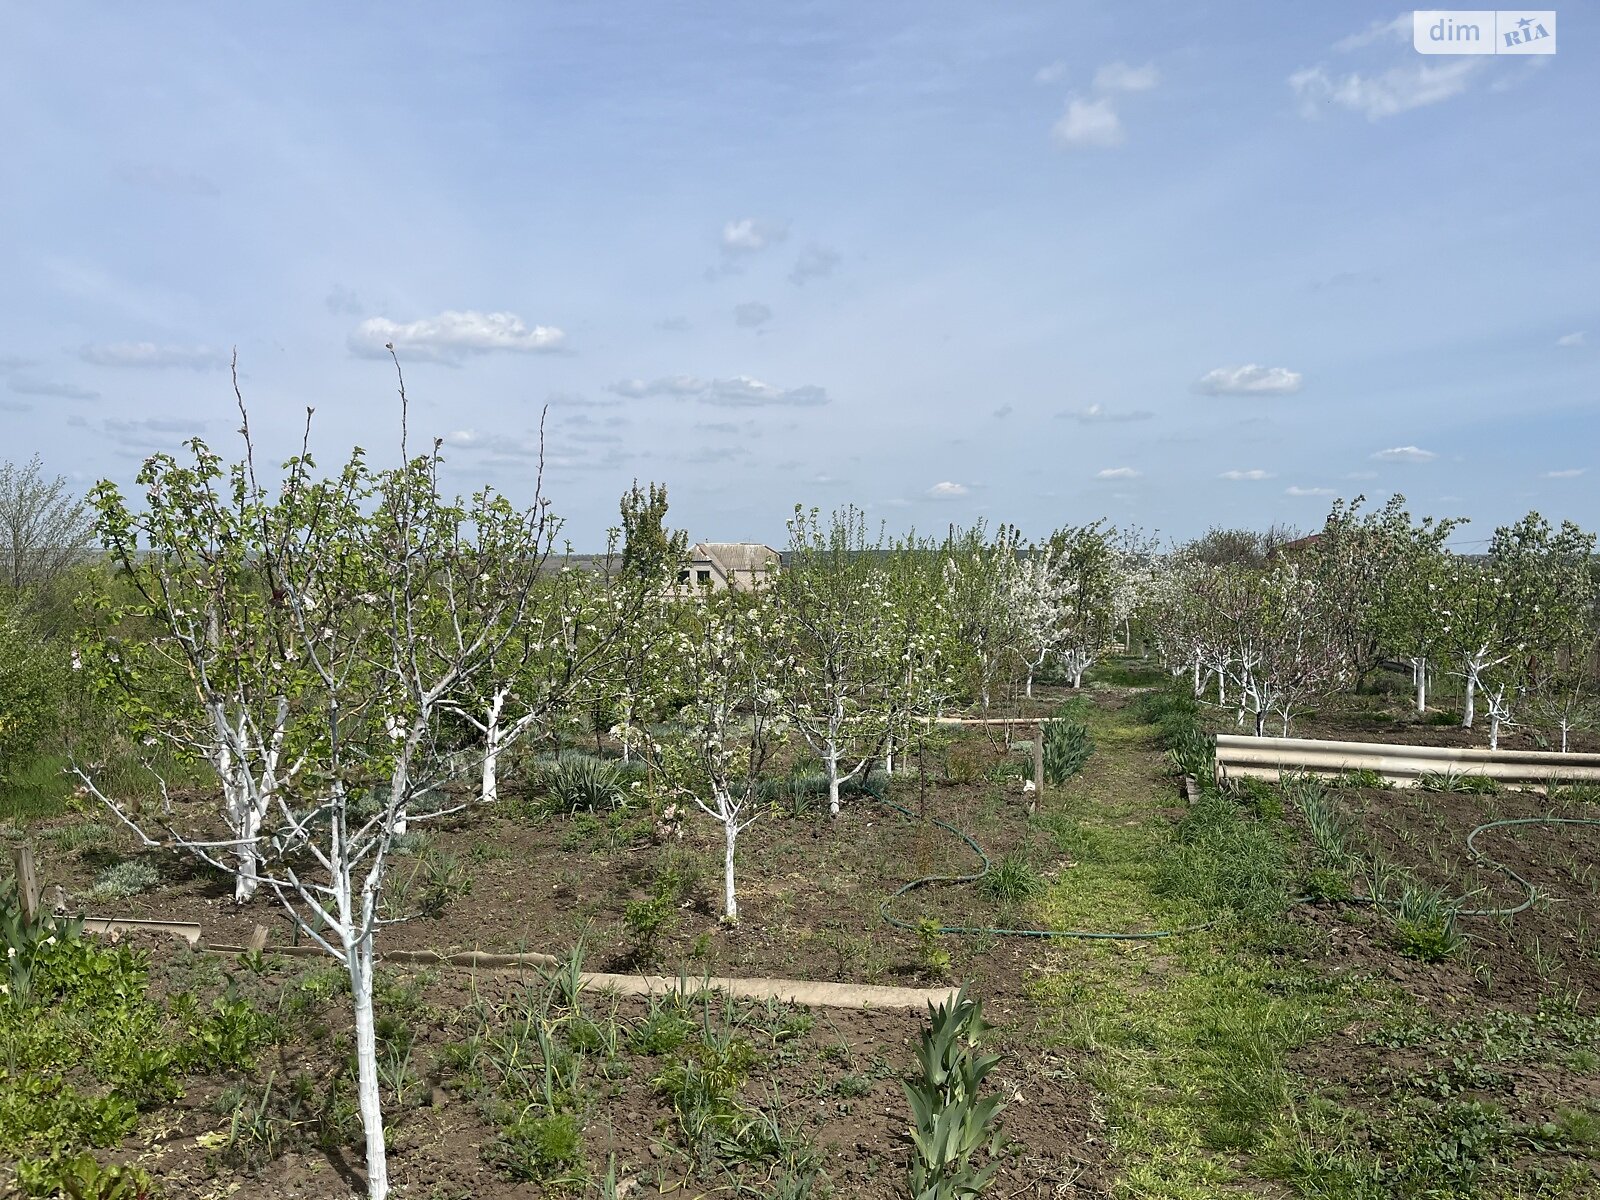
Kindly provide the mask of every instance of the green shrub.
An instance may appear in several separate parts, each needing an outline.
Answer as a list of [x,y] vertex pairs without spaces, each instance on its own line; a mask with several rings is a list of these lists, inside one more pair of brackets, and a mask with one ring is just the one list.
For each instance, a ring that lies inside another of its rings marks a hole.
[[649,897],[628,903],[624,908],[623,925],[635,942],[634,958],[638,963],[652,963],[659,957],[660,940],[676,925],[678,914],[677,904],[669,892],[659,889]]
[[544,765],[539,774],[539,780],[549,796],[553,807],[566,812],[604,812],[620,806],[624,793],[622,775],[617,766],[610,761],[575,752],[566,752]]
[[1455,909],[1438,890],[1414,883],[1407,883],[1393,909],[1395,946],[1403,955],[1428,962],[1442,961],[1457,952],[1465,942],[1455,926]]
[[952,743],[945,752],[945,774],[949,782],[957,784],[969,784],[977,782],[983,775],[984,744],[977,739],[965,738]]

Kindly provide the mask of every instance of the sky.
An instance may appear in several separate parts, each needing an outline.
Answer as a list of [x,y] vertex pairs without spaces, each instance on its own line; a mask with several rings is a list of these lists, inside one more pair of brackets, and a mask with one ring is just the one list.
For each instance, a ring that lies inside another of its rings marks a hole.
[[1009,521],[1029,536],[1102,517],[1178,540],[1217,525],[1318,525],[1335,497],[1406,495],[1414,513],[1471,517],[1455,542],[1466,547],[1529,510],[1600,526],[1600,131],[1600,4],[1562,6],[1554,56],[1421,56],[1412,47],[1410,10],[1359,3],[783,3],[175,4],[3,5],[0,101],[0,461],[41,455],[47,473],[130,483],[144,458],[198,436],[231,457],[239,452],[231,356],[263,457],[294,454],[309,406],[318,461],[332,468],[357,444],[383,465],[398,460],[400,419],[392,343],[406,375],[412,441],[443,438],[448,486],[532,499],[543,439],[543,490],[577,550],[599,549],[634,478],[667,484],[673,524],[698,540],[783,542],[793,507],[859,505],[894,532]]

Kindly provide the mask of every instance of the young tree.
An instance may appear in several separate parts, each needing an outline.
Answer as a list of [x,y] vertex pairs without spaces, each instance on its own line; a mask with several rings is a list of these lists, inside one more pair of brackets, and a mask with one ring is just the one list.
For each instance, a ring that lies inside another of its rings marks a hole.
[[825,529],[816,510],[797,508],[789,523],[789,559],[771,594],[793,643],[794,670],[783,690],[789,720],[822,760],[828,781],[830,814],[838,816],[841,785],[860,775],[883,749],[894,716],[893,691],[900,686],[895,605],[884,564],[882,536],[873,542],[867,535],[865,514],[852,506],[834,513]]
[[889,656],[896,664],[896,681],[886,692],[886,730],[883,749],[884,771],[894,774],[897,748],[908,744],[926,728],[921,718],[939,715],[956,690],[951,668],[953,635],[944,606],[943,555],[937,542],[911,533],[887,546],[884,558],[884,576],[889,602]]
[[1453,518],[1413,522],[1403,496],[1396,494],[1378,512],[1361,512],[1365,497],[1335,503],[1319,536],[1306,554],[1307,567],[1338,618],[1350,665],[1358,684],[1377,668],[1387,651],[1403,646],[1412,662],[1419,694],[1425,704],[1426,658],[1434,636],[1430,584],[1436,584],[1446,540],[1464,521]]
[[[468,502],[444,500],[438,486],[438,446],[392,471],[373,472],[358,449],[337,478],[318,479],[309,453],[289,460],[275,493],[260,484],[246,417],[244,460],[226,469],[202,442],[191,443],[197,465],[182,469],[169,455],[153,458],[142,473],[150,509],[136,517],[110,483],[95,489],[103,536],[136,566],[135,532],[143,533],[155,573],[142,592],[146,613],[199,679],[187,703],[202,713],[215,712],[220,691],[230,733],[219,734],[229,756],[211,759],[222,775],[242,779],[248,801],[268,808],[253,834],[163,825],[165,840],[224,870],[247,870],[276,896],[298,929],[343,965],[351,982],[359,1104],[365,1135],[369,1196],[381,1200],[388,1190],[372,992],[381,896],[391,843],[406,823],[429,820],[459,809],[441,791],[454,763],[437,745],[437,728],[453,697],[469,690],[525,607],[551,519],[542,501],[522,512],[484,491]],[[150,844],[158,844],[138,818],[101,790],[91,766],[73,764],[83,784]],[[226,564],[208,575],[197,567],[213,552]],[[192,574],[182,589],[160,582],[180,577],[176,563]],[[211,590],[198,614],[189,608],[204,583]],[[196,724],[192,711],[173,720],[176,731]],[[225,554],[214,538],[215,520],[223,523]]]
[[0,465],[0,584],[15,593],[49,583],[80,560],[94,537],[93,521],[81,498],[73,494],[65,477],[44,478],[40,456],[36,455],[22,467],[8,461]]
[[1129,585],[1129,566],[1116,531],[1099,522],[1058,530],[1050,540],[1061,610],[1059,650],[1073,687],[1081,686],[1082,676],[1112,642],[1129,617],[1135,597]]
[[1031,547],[1023,554],[1009,583],[1013,593],[1009,600],[1016,617],[1018,632],[1018,651],[1026,672],[1024,694],[1031,698],[1035,676],[1062,639],[1067,603],[1054,549],[1048,545],[1044,547]]
[[1002,666],[1017,653],[1021,632],[1016,604],[1020,538],[1016,528],[1004,525],[990,542],[981,523],[968,531],[952,528],[943,549],[944,608],[953,651],[967,659],[984,713],[988,712]]
[[[666,524],[668,501],[666,486],[653,483],[644,491],[635,480],[631,490],[623,495],[620,505],[624,588],[633,590],[639,599],[635,610],[617,638],[614,687],[619,730],[633,729],[643,714],[641,704],[652,692],[652,672],[657,655],[662,653],[672,628],[676,604],[676,582],[687,556],[688,540],[685,531],[669,531]],[[625,762],[631,757],[633,738],[621,737]]]
[[760,816],[755,803],[760,772],[773,748],[781,743],[788,726],[781,687],[793,665],[786,652],[791,636],[781,627],[776,609],[759,593],[701,591],[680,601],[682,618],[665,661],[672,674],[665,686],[685,700],[668,732],[658,737],[640,726],[625,731],[671,793],[688,800],[722,826],[724,838],[724,921],[736,923],[739,914],[735,875],[737,837]]
[[[1567,521],[1557,530],[1535,511],[1513,525],[1498,528],[1491,540],[1486,563],[1455,558],[1447,571],[1444,640],[1457,659],[1466,687],[1462,726],[1471,729],[1475,718],[1475,699],[1491,673],[1502,668],[1513,693],[1559,653],[1562,646],[1575,640],[1594,605],[1593,556],[1595,537]],[[1497,701],[1496,725],[1504,723],[1505,713]]]

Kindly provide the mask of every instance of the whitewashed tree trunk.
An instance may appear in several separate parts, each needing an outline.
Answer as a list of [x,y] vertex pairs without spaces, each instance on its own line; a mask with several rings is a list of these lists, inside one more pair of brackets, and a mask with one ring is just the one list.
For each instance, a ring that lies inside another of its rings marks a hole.
[[1475,705],[1478,680],[1478,668],[1470,662],[1466,673],[1465,694],[1463,709],[1462,728],[1469,729],[1473,727],[1475,716]]
[[1414,680],[1416,691],[1416,711],[1419,716],[1425,715],[1426,711],[1427,689],[1427,661],[1425,657],[1417,656],[1411,659],[1414,673]]
[[346,965],[352,988],[357,1066],[358,1102],[365,1135],[369,1198],[373,1200],[384,1200],[388,1191],[386,1151],[381,1103],[377,1071],[377,1057],[373,1000],[373,940],[370,926],[360,936],[345,939]]
[[735,857],[738,826],[736,818],[728,811],[729,805],[724,797],[718,796],[719,807],[724,814],[722,821],[724,829],[724,918],[731,922],[738,920],[738,907],[735,884]]
[[497,688],[488,707],[482,729],[485,741],[480,784],[480,795],[483,802],[492,803],[498,801],[498,757],[501,751],[502,733],[500,720],[507,692]]

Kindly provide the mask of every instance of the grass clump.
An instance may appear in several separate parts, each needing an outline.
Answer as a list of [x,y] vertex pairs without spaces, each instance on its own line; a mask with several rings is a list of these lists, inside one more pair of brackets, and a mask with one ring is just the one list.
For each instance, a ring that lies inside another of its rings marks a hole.
[[133,859],[118,863],[100,872],[85,897],[90,903],[103,903],[130,898],[155,887],[160,881],[160,873],[154,865],[142,859]]
[[1045,888],[1044,881],[1025,855],[1013,853],[1004,856],[996,862],[992,862],[977,883],[978,891],[988,899],[1003,903],[1014,904],[1029,900],[1041,894]]
[[1060,785],[1083,769],[1095,749],[1087,726],[1079,722],[1057,720],[1044,725],[1044,772],[1046,781],[1052,785]]

